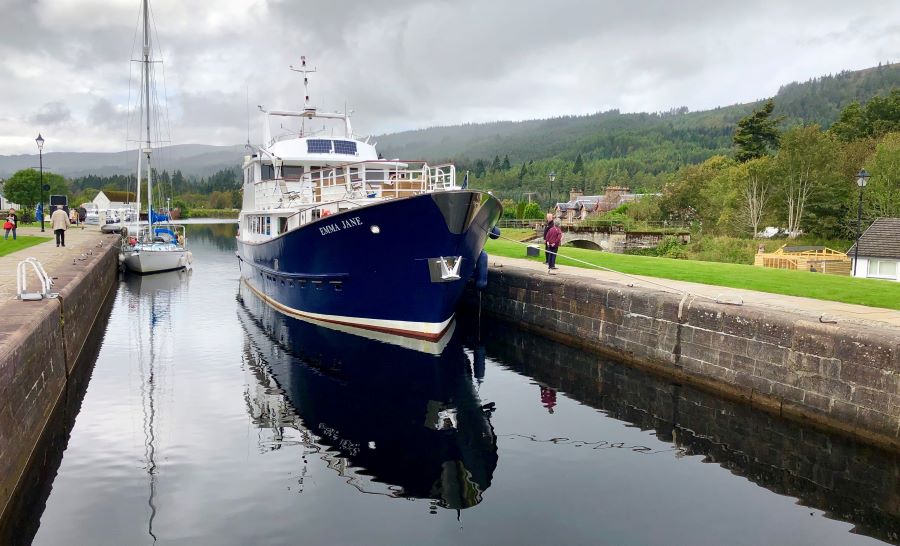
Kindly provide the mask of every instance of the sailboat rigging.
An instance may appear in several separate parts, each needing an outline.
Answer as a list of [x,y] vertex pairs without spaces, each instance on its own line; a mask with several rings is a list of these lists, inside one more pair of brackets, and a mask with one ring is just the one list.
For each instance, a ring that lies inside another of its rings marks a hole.
[[147,197],[147,210],[148,226],[141,226],[138,214],[128,236],[123,240],[121,259],[127,269],[137,273],[147,274],[180,269],[190,266],[192,259],[191,253],[185,249],[186,240],[184,227],[175,225],[170,222],[167,213],[164,217],[154,212],[153,203],[152,135],[151,74],[152,55],[148,0],[142,0],[142,38],[141,77],[140,120],[146,130],[146,140],[142,141],[138,156],[137,181],[137,208],[140,212],[142,163],[146,163]]

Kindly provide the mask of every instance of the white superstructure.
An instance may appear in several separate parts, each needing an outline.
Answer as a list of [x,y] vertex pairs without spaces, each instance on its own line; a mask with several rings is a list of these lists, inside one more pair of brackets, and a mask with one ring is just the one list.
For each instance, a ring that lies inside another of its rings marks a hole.
[[[253,153],[245,157],[242,165],[243,181],[243,203],[239,223],[241,240],[247,242],[264,241],[331,214],[389,199],[402,198],[428,192],[460,189],[456,184],[456,171],[452,164],[430,166],[424,162],[405,162],[381,159],[373,144],[354,135],[348,113],[321,112],[309,104],[308,87],[308,73],[315,71],[307,68],[306,60],[303,56],[301,69],[291,69],[303,73],[306,91],[304,109],[294,111],[260,109],[264,116],[264,145],[253,147]],[[300,124],[299,130],[272,136],[272,121],[286,119]],[[337,125],[339,136],[334,135],[333,128],[316,132],[308,127],[320,126],[321,120]]]

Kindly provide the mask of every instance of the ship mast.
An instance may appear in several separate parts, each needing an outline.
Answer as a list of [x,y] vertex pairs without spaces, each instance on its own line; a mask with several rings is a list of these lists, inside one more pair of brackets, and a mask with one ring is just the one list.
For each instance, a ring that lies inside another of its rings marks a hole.
[[[150,157],[152,152],[151,143],[151,117],[150,106],[151,102],[150,89],[150,55],[151,51],[149,21],[149,13],[148,0],[143,0],[143,19],[142,82],[142,104],[146,122],[146,140],[142,148],[141,153],[146,155],[147,179],[148,189],[147,193],[148,205],[148,219],[151,233],[153,220],[152,211],[152,173]],[[138,178],[138,219],[140,211],[140,172]]]

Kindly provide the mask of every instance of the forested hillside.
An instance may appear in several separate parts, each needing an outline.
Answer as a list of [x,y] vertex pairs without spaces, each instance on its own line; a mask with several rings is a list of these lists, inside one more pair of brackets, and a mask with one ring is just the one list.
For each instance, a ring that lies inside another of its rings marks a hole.
[[[728,155],[732,149],[732,140],[736,122],[764,104],[765,100],[729,106],[706,111],[689,112],[684,107],[656,113],[621,113],[615,110],[586,116],[568,116],[551,119],[438,127],[376,137],[384,157],[420,158],[431,161],[454,160],[461,169],[470,169],[476,178],[483,178],[485,173],[509,165],[521,183],[490,187],[502,191],[549,191],[544,173],[537,177],[531,176],[532,162],[544,162],[562,174],[558,188],[577,182],[591,191],[612,183],[624,183],[649,190],[661,188],[660,175],[673,172],[685,165],[699,163],[715,155]],[[836,121],[841,111],[853,101],[863,102],[900,86],[900,65],[894,63],[859,71],[849,71],[783,86],[774,98],[774,114],[783,128],[805,123],[816,123],[826,128]],[[587,171],[583,176],[566,178],[565,163],[573,163],[580,155]]]

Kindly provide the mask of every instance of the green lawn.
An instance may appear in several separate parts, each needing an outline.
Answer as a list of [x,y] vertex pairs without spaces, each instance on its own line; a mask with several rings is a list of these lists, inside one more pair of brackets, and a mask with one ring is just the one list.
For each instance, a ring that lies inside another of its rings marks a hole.
[[[770,269],[746,265],[626,255],[566,247],[560,250],[558,264],[591,268],[589,266],[568,260],[564,256],[569,256],[625,273],[767,292],[900,310],[900,283],[896,282],[784,270]],[[488,241],[486,247],[488,254],[517,258],[525,258],[525,248],[521,244],[500,239]]]
[[51,237],[27,236],[19,235],[15,241],[11,237],[8,239],[0,239],[0,256],[4,256],[23,249],[51,240]]

